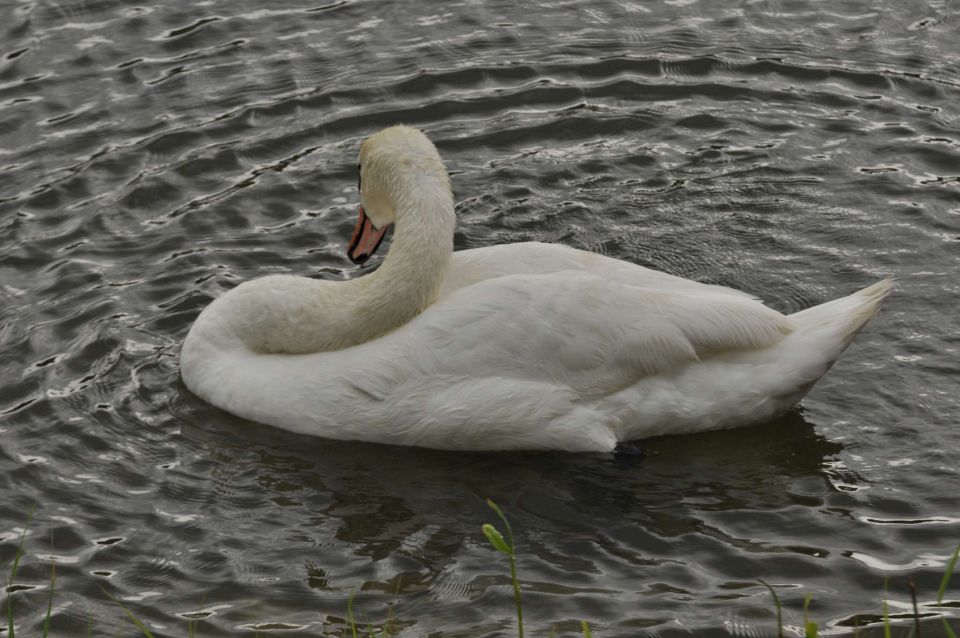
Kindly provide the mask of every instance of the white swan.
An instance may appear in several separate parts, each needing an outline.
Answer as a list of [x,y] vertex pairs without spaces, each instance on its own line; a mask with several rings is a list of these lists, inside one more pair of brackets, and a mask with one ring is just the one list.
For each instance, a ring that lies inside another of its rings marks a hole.
[[199,315],[182,348],[181,373],[186,386],[201,398],[235,415],[296,432],[324,437],[459,450],[530,450],[611,451],[617,443],[655,435],[720,429],[762,422],[794,405],[826,371],[875,312],[893,284],[887,279],[852,295],[787,316],[736,290],[694,282],[606,257],[557,245],[522,243],[452,252],[455,212],[447,172],[433,144],[418,130],[398,125],[373,134],[360,146],[361,183],[359,219],[348,254],[361,263],[375,250],[389,224],[396,224],[392,246],[378,271],[350,281],[332,282],[282,275],[245,282],[214,301]]

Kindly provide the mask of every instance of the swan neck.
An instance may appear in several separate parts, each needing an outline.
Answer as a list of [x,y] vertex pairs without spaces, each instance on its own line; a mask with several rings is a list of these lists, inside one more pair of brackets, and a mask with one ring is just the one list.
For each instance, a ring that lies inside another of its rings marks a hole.
[[400,188],[402,195],[395,200],[396,219],[392,242],[388,253],[379,269],[361,280],[369,280],[367,302],[390,309],[392,328],[408,320],[423,310],[435,300],[443,283],[452,253],[455,218],[452,195],[445,174],[442,179],[410,184],[411,188]]

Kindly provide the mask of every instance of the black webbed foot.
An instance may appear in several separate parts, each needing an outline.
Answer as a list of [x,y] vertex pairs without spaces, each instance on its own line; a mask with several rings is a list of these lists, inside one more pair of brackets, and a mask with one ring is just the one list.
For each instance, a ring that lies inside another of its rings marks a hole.
[[637,444],[629,442],[618,442],[613,451],[614,458],[624,460],[637,460],[644,456],[642,449]]

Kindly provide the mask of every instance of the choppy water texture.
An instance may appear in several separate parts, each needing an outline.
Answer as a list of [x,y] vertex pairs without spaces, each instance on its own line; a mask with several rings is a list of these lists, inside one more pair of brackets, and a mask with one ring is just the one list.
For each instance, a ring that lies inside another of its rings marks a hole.
[[[127,4],[111,0],[64,2],[7,0],[0,7],[0,559],[9,559],[34,503],[16,600],[19,631],[28,636],[42,624],[51,561],[59,566],[53,624],[62,634],[132,635],[136,630],[108,595],[130,608],[159,635],[186,635],[188,619],[201,619],[200,636],[273,628],[295,635],[344,632],[349,596],[357,618],[377,626],[390,620],[403,636],[510,636],[514,630],[506,560],[485,543],[479,525],[493,519],[482,498],[498,500],[517,528],[527,619],[533,635],[576,635],[582,618],[601,636],[761,634],[773,626],[773,606],[758,577],[776,586],[795,625],[806,593],[813,593],[812,616],[835,632],[877,621],[884,577],[889,577],[894,616],[907,611],[906,576],[916,579],[925,613],[951,613],[933,605],[943,564],[960,536],[958,301],[960,242],[960,3],[952,1],[555,2],[302,0]],[[796,413],[760,428],[649,441],[639,463],[585,455],[463,455],[298,438],[232,418],[192,398],[178,381],[178,346],[201,307],[242,280],[278,272],[337,279],[358,275],[343,254],[356,211],[355,156],[361,137],[396,121],[425,128],[448,162],[458,200],[460,248],[531,239],[559,242],[758,294],[788,312],[896,275],[900,284],[882,312]]]

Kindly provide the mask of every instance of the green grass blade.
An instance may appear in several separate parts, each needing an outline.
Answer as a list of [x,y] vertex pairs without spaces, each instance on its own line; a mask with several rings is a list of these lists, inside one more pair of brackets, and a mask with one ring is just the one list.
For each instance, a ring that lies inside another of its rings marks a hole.
[[54,561],[51,565],[51,577],[50,590],[48,600],[48,604],[42,632],[42,638],[48,638],[50,624],[52,613],[52,605],[54,597],[56,578],[56,564]]
[[[943,599],[948,585],[956,566],[960,552],[960,545],[958,545],[948,563],[938,591],[937,604],[942,605]],[[957,635],[950,626],[947,618],[942,618],[942,622],[944,627],[944,631],[948,638],[957,638]]]
[[517,612],[518,624],[518,638],[524,638],[523,615],[521,593],[516,571],[516,558],[514,537],[509,522],[499,507],[490,499],[486,499],[486,503],[498,516],[504,524],[510,540],[508,545],[500,533],[491,525],[485,524],[482,529],[489,542],[498,550],[508,555],[510,568],[511,578]]
[[499,517],[505,521],[505,517],[502,511],[499,507],[495,502],[488,498],[487,497],[486,503]]
[[509,539],[509,544],[512,551],[515,549],[514,539],[511,526],[501,509],[490,499],[486,499],[486,502],[491,509],[495,512],[505,525]]
[[352,607],[353,605],[353,600],[355,596],[356,592],[353,590],[348,598],[348,622],[349,620],[352,636],[352,638],[358,638],[358,634],[357,627],[354,616]]
[[154,637],[147,627],[127,608],[123,604],[117,603],[123,610],[131,620],[140,630],[147,638],[154,638]]
[[760,579],[759,582],[767,588],[773,597],[775,603],[777,615],[777,634],[778,638],[783,638],[782,609],[780,601],[778,596],[774,589],[764,580]]
[[805,638],[818,638],[818,632],[819,628],[817,623],[809,619],[808,611],[810,603],[812,599],[813,594],[808,594],[804,601],[803,613],[804,629],[804,634]]
[[7,596],[8,626],[8,637],[14,638],[15,634],[13,615],[13,592],[9,589],[13,587],[19,562],[22,555],[22,546],[26,529],[24,529],[13,559],[9,580],[5,578],[5,587]]
[[958,545],[948,563],[939,587],[937,601],[938,605],[942,604],[944,595],[959,557],[960,557],[960,545]]
[[524,638],[523,614],[520,589],[516,571],[516,563],[515,554],[511,554],[509,558],[512,584],[513,587],[518,620],[518,638]]
[[581,621],[581,628],[584,638],[592,638],[592,633],[589,624],[585,621]]
[[[34,507],[29,514],[25,525],[21,534],[12,564],[10,575],[9,579],[6,584],[7,588],[13,587],[20,560],[23,554],[23,545],[27,531],[32,521],[36,508]],[[7,591],[8,623],[8,638],[15,638],[13,614],[13,591]]]
[[483,524],[482,530],[488,541],[493,547],[504,554],[511,555],[512,551],[500,533],[492,524]]
[[912,638],[916,635],[916,638],[921,638],[921,630],[920,617],[918,609],[917,594],[917,589],[915,581],[912,577],[908,577],[907,584],[909,590],[911,594],[912,606],[914,617],[914,626],[909,635],[908,638]]
[[148,638],[155,638],[149,630],[144,623],[139,620],[128,608],[118,601],[108,592],[102,586],[101,589],[109,599],[120,607],[143,634]]

